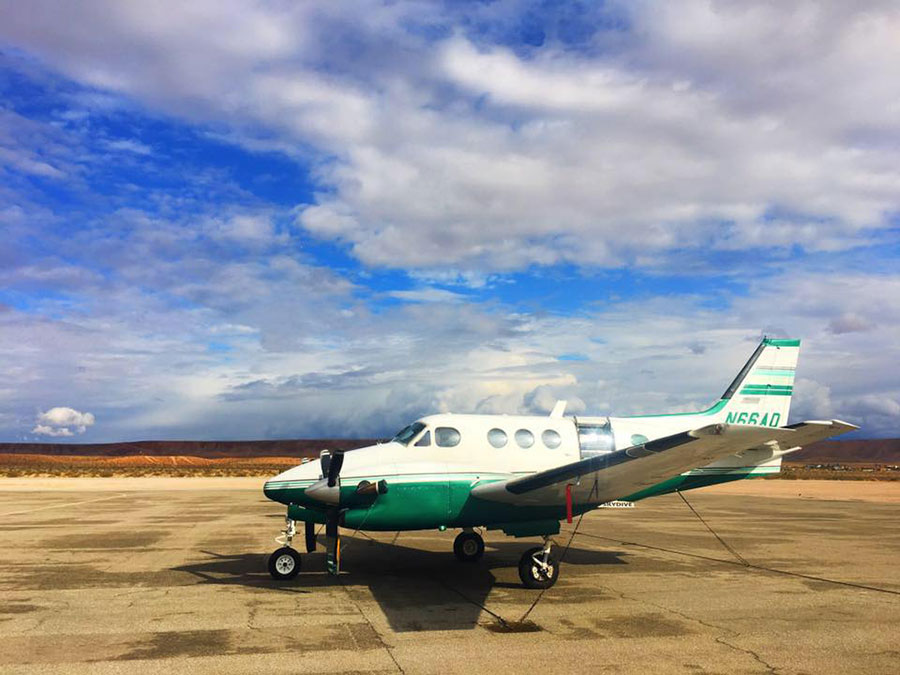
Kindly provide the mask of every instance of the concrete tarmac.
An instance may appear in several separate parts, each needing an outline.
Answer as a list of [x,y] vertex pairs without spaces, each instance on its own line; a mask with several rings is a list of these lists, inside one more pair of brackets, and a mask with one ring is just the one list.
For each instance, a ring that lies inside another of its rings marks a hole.
[[457,564],[452,552],[453,531],[344,536],[344,575],[326,577],[322,550],[303,557],[303,572],[291,582],[276,583],[267,575],[266,558],[283,523],[281,508],[261,496],[261,479],[241,479],[228,484],[200,479],[174,490],[166,479],[131,479],[123,484],[110,477],[100,486],[90,479],[64,479],[64,489],[47,489],[47,484],[0,480],[0,673],[332,673],[563,672],[806,673],[900,673],[900,507],[892,502],[786,498],[779,480],[779,497],[767,497],[764,483],[751,495],[699,490],[686,494],[697,511],[749,566],[733,556],[675,494],[640,502],[633,509],[599,510],[586,515],[575,537],[569,525],[557,538],[557,556],[571,540],[557,585],[543,595],[524,626],[517,623],[539,594],[521,587],[515,567],[522,552],[537,542],[488,531],[486,557],[478,564]]

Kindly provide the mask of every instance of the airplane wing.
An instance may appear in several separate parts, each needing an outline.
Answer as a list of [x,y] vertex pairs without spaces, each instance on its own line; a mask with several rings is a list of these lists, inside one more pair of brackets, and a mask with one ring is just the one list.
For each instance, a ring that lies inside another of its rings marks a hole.
[[571,484],[573,501],[577,503],[603,503],[624,497],[678,475],[685,471],[706,465],[727,456],[753,450],[770,450],[774,456],[813,442],[850,431],[858,427],[837,420],[827,421],[810,421],[779,428],[744,425],[715,424],[651,441],[616,452],[600,455],[525,476],[475,486],[470,494],[481,499],[524,505],[555,505],[565,503],[565,487]]

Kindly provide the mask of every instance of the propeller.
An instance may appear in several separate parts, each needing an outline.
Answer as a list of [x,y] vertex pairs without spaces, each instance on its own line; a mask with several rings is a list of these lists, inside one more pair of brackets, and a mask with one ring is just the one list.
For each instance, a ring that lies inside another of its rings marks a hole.
[[[344,452],[324,450],[320,456],[321,478],[305,490],[306,495],[327,505],[325,513],[326,563],[328,572],[337,575],[340,570],[340,546],[339,527],[343,520],[343,514],[348,506],[361,505],[356,502],[372,504],[370,498],[387,493],[387,481],[381,480],[374,483],[364,480],[358,484],[354,495],[349,497],[350,504],[345,503],[342,508],[340,473],[344,462]],[[307,528],[307,550],[315,549],[315,537]],[[349,498],[345,494],[345,501]]]
[[333,504],[326,512],[325,532],[326,538],[326,568],[329,573],[335,575],[339,574],[340,568],[340,543],[339,526],[342,519],[342,512],[340,508],[340,472],[343,466],[344,452],[323,451],[320,457],[321,468],[324,485],[321,490],[323,501]]

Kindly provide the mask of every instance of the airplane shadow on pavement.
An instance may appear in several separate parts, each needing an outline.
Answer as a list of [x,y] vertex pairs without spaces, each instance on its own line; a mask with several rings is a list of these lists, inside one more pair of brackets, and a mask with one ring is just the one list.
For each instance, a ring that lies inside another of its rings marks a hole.
[[[343,585],[351,601],[358,605],[368,601],[367,594],[360,593],[359,586],[367,586],[386,617],[392,630],[399,632],[431,630],[471,629],[477,624],[484,608],[503,616],[505,604],[530,604],[537,592],[521,587],[517,572],[517,564],[522,552],[536,544],[532,540],[487,542],[485,556],[477,563],[460,563],[450,551],[426,551],[401,544],[378,541],[358,536],[343,536],[342,572],[339,578],[325,574],[323,539],[313,554],[302,553],[302,571],[290,581],[275,581],[269,576],[266,565],[268,554],[246,553],[230,555],[202,550],[205,560],[174,567],[173,571],[189,573],[203,584],[236,585],[270,589],[274,592],[307,594]],[[559,585],[567,584],[574,567],[585,565],[596,566],[625,564],[621,552],[585,549],[573,545],[566,554]]]

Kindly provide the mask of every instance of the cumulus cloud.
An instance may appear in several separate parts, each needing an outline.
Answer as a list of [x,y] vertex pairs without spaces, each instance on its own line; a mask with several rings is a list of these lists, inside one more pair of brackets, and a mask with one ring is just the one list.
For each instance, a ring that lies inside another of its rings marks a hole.
[[419,288],[421,289],[394,291],[390,291],[387,295],[399,299],[414,302],[460,302],[466,299],[464,295],[443,289],[435,288]]
[[566,415],[582,414],[586,408],[584,401],[574,394],[566,395],[558,389],[548,385],[540,385],[524,396],[523,403],[525,408],[532,414],[546,414],[551,411],[559,400],[566,400]]
[[94,415],[88,412],[83,413],[69,407],[54,407],[37,415],[35,427],[31,430],[33,434],[55,437],[66,437],[85,433],[88,427],[94,425],[95,421]]
[[[105,315],[54,321],[40,320],[13,309],[0,314],[0,366],[17,390],[0,389],[0,397],[9,407],[39,399],[53,383],[66,383],[75,396],[104,411],[104,432],[111,441],[124,436],[226,438],[386,435],[418,416],[437,411],[546,414],[558,398],[569,399],[569,414],[634,414],[701,410],[716,400],[754,348],[775,306],[784,312],[779,322],[790,336],[804,338],[791,421],[835,416],[862,425],[867,436],[895,434],[900,422],[895,406],[900,397],[892,370],[883,365],[900,360],[890,297],[897,278],[788,275],[756,283],[734,305],[710,309],[701,298],[688,295],[615,301],[572,316],[524,314],[483,302],[397,304],[374,314],[359,305],[354,317],[341,317],[331,304],[305,320],[291,316],[292,300],[284,295],[262,296],[262,305],[237,311],[230,308],[201,311],[155,307],[133,294],[113,299]],[[871,309],[888,317],[868,332],[836,334],[827,328],[834,311],[862,299],[885,302]],[[39,418],[37,425],[77,433],[77,419],[54,416],[55,425]],[[211,337],[232,347],[226,354],[210,353],[205,346]],[[584,360],[559,361],[559,353],[584,354]],[[133,308],[141,307],[142,317],[132,317]],[[179,325],[177,336],[168,326]]]
[[866,331],[873,326],[870,322],[854,312],[847,312],[837,317],[833,318],[828,325],[828,329],[835,334],[858,332]]
[[111,150],[128,152],[146,156],[154,154],[152,147],[133,139],[119,139],[117,140],[111,140],[106,142],[106,147]]
[[[696,2],[675,5],[651,2],[610,5],[618,20],[589,26],[575,49],[557,36],[528,51],[491,39],[524,8],[466,7],[467,20],[451,5],[429,7],[418,3],[257,6],[238,4],[223,12],[219,2],[172,5],[162,14],[142,5],[29,3],[27,11],[10,4],[4,12],[5,36],[82,82],[133,97],[170,113],[230,125],[234,141],[314,158],[321,190],[314,205],[302,205],[297,223],[321,238],[347,243],[354,255],[369,265],[414,269],[450,266],[466,270],[501,271],[562,262],[607,266],[667,264],[661,253],[693,248],[838,250],[870,243],[895,208],[900,173],[894,160],[900,92],[896,76],[900,13],[894,5],[876,0],[850,5]],[[333,49],[332,35],[346,36],[354,51]],[[83,24],[103,32],[105,40],[97,42]],[[126,48],[133,58],[116,58]]]

